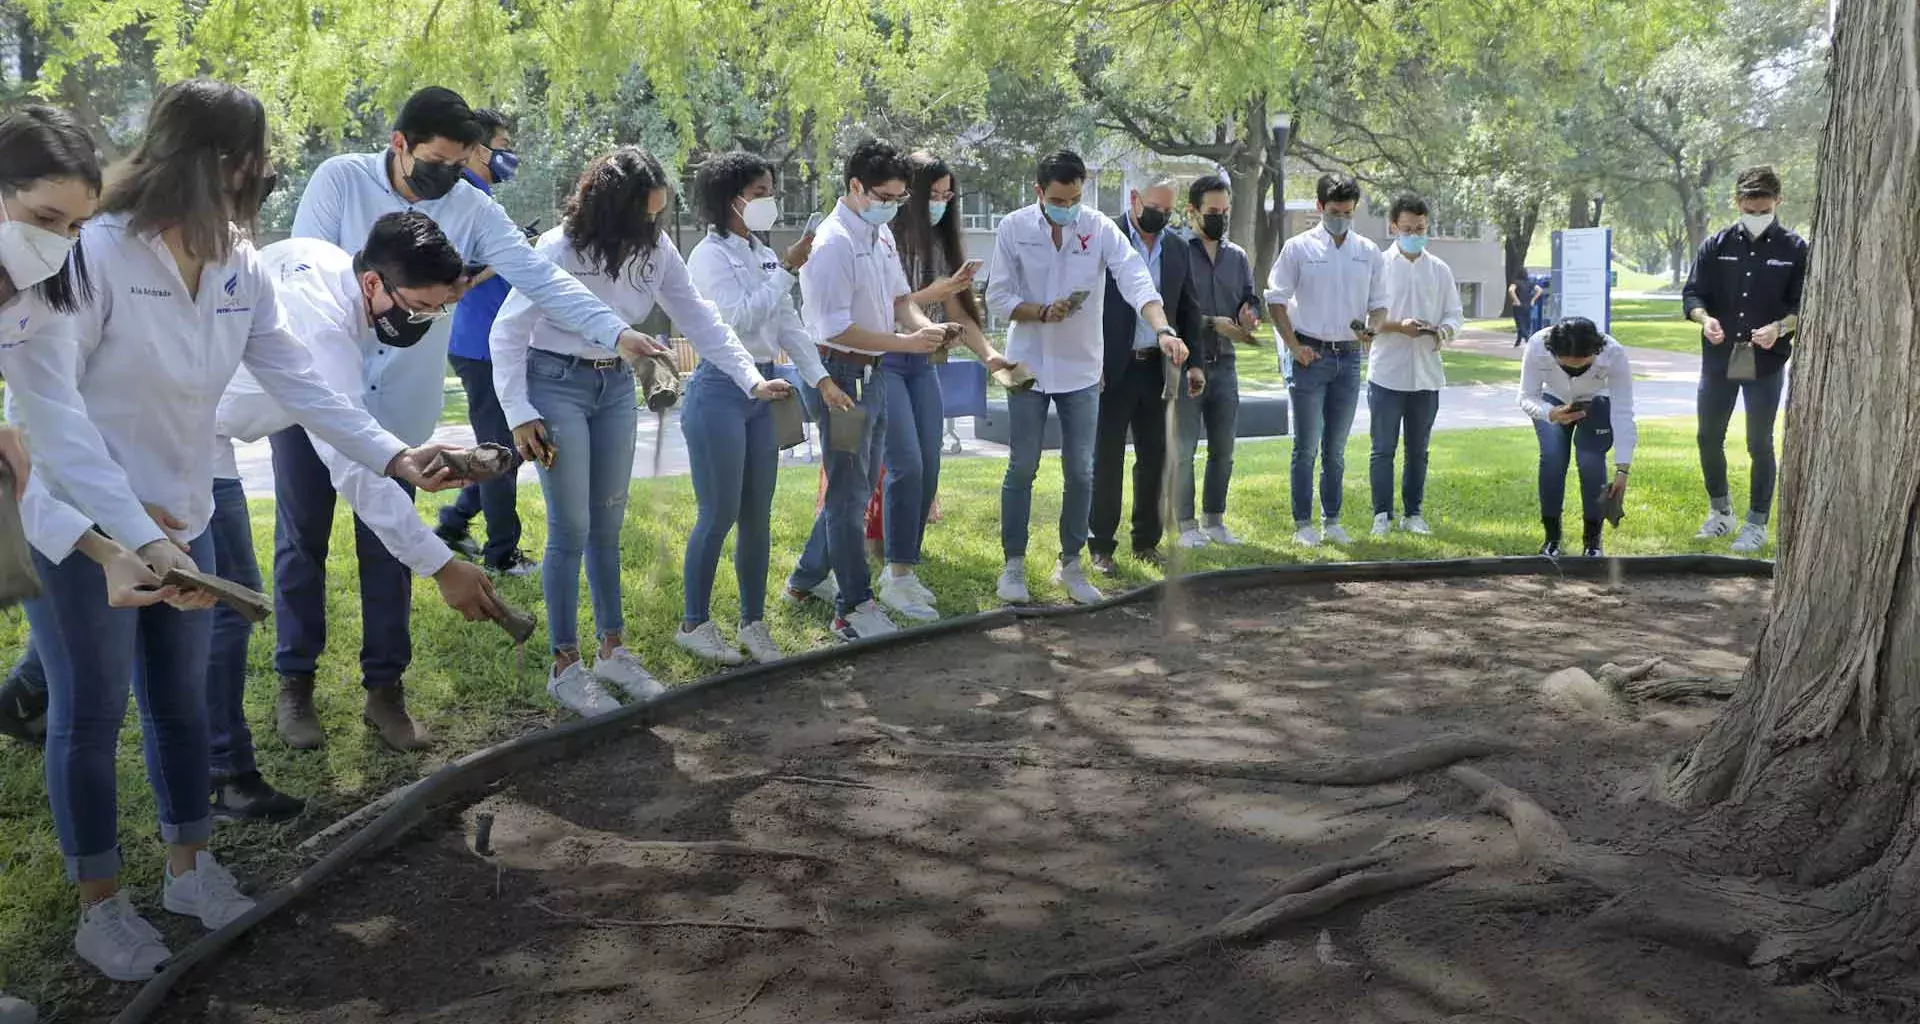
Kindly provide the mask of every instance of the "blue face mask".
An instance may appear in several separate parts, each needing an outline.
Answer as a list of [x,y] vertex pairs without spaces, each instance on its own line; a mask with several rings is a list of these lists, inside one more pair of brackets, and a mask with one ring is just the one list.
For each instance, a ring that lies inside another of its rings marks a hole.
[[1047,218],[1054,224],[1061,227],[1072,226],[1078,219],[1081,209],[1081,205],[1077,203],[1067,207],[1061,207],[1048,203],[1042,202],[1042,208]]
[[1336,217],[1323,214],[1322,225],[1329,234],[1337,237],[1346,234],[1351,227],[1352,222],[1350,217]]
[[882,203],[874,200],[866,209],[858,214],[861,220],[872,226],[882,226],[888,224],[897,216],[900,206],[899,202],[889,203]]
[[1398,240],[1399,247],[1406,253],[1412,255],[1421,254],[1427,246],[1428,238],[1423,235],[1401,235]]
[[520,160],[516,153],[507,149],[494,149],[487,165],[489,172],[496,184],[503,184],[511,181],[517,172]]
[[938,224],[943,221],[949,206],[949,202],[929,202],[928,211],[930,223]]

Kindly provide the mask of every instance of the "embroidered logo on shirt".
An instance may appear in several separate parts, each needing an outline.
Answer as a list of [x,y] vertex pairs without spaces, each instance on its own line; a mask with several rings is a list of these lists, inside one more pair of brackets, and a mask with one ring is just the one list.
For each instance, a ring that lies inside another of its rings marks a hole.
[[[239,283],[239,276],[235,274],[227,279],[223,286],[223,291],[229,299],[236,299]],[[238,314],[251,312],[251,306],[226,305],[215,308],[216,314]]]
[[238,275],[236,274],[229,277],[223,286],[224,293],[230,298],[236,295],[239,282]]
[[135,285],[129,288],[131,295],[160,298],[173,298],[173,293],[168,290]]
[[1791,261],[1780,260],[1776,259],[1769,259],[1765,262],[1768,266],[1783,267],[1790,267],[1794,265]]
[[308,264],[300,263],[292,266],[284,270],[281,276],[283,280],[291,279],[295,275],[308,272],[311,268]]
[[1081,253],[1087,252],[1089,247],[1089,243],[1092,236],[1091,233],[1077,235]]

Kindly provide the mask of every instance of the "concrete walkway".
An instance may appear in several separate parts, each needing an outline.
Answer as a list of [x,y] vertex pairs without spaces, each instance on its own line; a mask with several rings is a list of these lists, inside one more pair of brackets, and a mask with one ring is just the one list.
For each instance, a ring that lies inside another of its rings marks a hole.
[[[1631,349],[1630,353],[1635,372],[1635,403],[1637,418],[1693,416],[1698,375],[1698,357],[1657,350]],[[1523,426],[1529,422],[1517,407],[1517,388],[1510,385],[1467,385],[1443,389],[1436,431]],[[640,415],[633,476],[638,480],[655,476],[685,476],[690,470],[677,411],[670,411],[663,420],[644,412]],[[238,446],[237,458],[247,492],[262,498],[272,493],[271,458],[266,441]],[[1455,350],[1518,360],[1521,351],[1511,345],[1511,335],[1469,329],[1452,345]],[[975,438],[971,416],[951,421],[953,435],[957,435],[959,450],[954,452],[950,435],[948,457],[1007,457],[1007,447]],[[466,446],[474,442],[471,429],[463,425],[440,427],[433,440]],[[804,445],[783,455],[783,465],[817,463],[817,453],[812,445]],[[1364,387],[1354,427],[1356,436],[1365,434],[1369,420]],[[1284,387],[1247,387],[1243,393],[1284,394]]]

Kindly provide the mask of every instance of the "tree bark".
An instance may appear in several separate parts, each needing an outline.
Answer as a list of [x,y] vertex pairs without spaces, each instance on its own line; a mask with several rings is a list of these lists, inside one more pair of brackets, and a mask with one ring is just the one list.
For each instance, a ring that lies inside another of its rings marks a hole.
[[1833,915],[1822,926],[1775,937],[1754,958],[1787,968],[1878,976],[1910,971],[1920,959],[1920,612],[1920,405],[1914,402],[1912,378],[1920,288],[1920,78],[1920,21],[1913,0],[1849,0],[1838,9],[1827,131],[1822,143],[1812,260],[1784,446],[1780,555],[1770,616],[1742,684],[1724,713],[1665,780],[1669,799],[1707,811],[1694,851],[1724,870],[1782,875],[1823,890],[1810,899]]
[[1592,226],[1591,219],[1590,194],[1586,185],[1583,183],[1570,186],[1568,194],[1568,210],[1567,229],[1580,229]]
[[[1511,283],[1526,270],[1526,258],[1539,220],[1542,204],[1538,199],[1500,211],[1498,220],[1503,244],[1504,283]],[[1502,294],[1502,315],[1510,315],[1514,312],[1512,303]]]

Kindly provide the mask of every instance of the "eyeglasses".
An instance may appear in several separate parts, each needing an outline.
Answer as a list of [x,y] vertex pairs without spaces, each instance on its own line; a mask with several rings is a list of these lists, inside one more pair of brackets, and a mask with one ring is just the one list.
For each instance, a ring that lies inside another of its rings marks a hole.
[[913,194],[909,191],[905,191],[895,194],[882,194],[876,191],[869,190],[868,194],[869,198],[878,203],[889,204],[905,203]]
[[932,202],[951,202],[958,198],[958,192],[954,190],[930,192],[927,198]]
[[397,290],[382,277],[382,285],[393,302],[408,313],[408,322],[412,324],[432,323],[451,315],[453,310],[445,304],[426,310],[420,310],[415,308],[398,294]]

